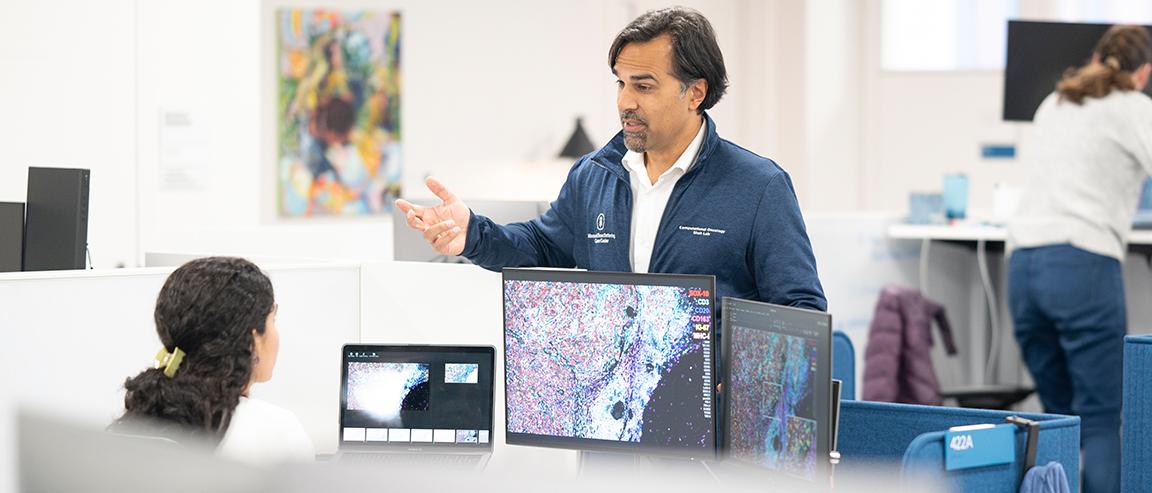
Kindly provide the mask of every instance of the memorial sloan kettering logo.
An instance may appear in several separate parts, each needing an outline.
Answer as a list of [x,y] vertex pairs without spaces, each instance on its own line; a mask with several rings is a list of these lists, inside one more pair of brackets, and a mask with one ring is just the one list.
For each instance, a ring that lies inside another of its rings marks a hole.
[[587,235],[588,239],[592,240],[594,244],[607,244],[617,236],[613,233],[603,233],[606,223],[606,217],[604,213],[599,213],[596,218],[595,225],[597,233],[588,233]]

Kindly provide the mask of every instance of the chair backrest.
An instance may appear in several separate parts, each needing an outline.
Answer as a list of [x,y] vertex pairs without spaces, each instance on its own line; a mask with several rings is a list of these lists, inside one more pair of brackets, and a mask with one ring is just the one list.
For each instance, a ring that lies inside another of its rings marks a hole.
[[841,380],[841,400],[855,400],[855,372],[855,351],[853,343],[847,334],[841,331],[834,331],[832,341],[832,374],[834,379]]
[[1152,336],[1141,335],[1125,337],[1123,385],[1121,491],[1126,492],[1145,491],[1152,478],[1152,451],[1147,448],[1152,446],[1152,435],[1147,432],[1152,421],[1152,382],[1148,377],[1152,372]]

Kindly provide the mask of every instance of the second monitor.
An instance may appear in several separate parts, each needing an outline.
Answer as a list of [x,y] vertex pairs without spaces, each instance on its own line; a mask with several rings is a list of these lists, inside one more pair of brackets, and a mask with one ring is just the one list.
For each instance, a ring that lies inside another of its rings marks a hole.
[[723,297],[722,306],[727,371],[726,380],[726,433],[728,458],[808,481],[816,480],[826,468],[831,447],[831,317],[828,313]]
[[681,455],[710,458],[715,454],[713,322],[715,280],[712,276],[639,274],[545,270],[505,269],[503,275],[507,440],[508,444]]

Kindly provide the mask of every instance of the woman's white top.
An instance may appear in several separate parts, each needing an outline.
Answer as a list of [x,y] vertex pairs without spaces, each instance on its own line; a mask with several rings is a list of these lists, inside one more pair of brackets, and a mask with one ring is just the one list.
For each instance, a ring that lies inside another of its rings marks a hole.
[[1022,148],[1021,158],[1028,167],[1028,180],[1018,208],[1008,225],[1008,245],[1010,249],[1066,244],[1123,261],[1128,237],[1144,179],[1152,172],[1152,99],[1139,91],[1114,91],[1102,98],[1085,98],[1082,105],[1060,100],[1056,93],[1049,95],[1040,106],[1034,119],[1034,141]]
[[241,397],[235,410],[228,429],[217,451],[220,456],[256,465],[268,465],[285,462],[315,461],[314,445],[300,422],[292,412],[265,401],[248,397]]

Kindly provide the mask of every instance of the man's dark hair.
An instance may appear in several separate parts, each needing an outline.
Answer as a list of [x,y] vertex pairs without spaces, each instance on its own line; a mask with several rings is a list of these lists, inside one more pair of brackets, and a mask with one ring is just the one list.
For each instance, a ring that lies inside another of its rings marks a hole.
[[667,33],[671,39],[674,76],[681,82],[682,92],[695,80],[704,79],[707,83],[707,93],[697,111],[701,113],[715,105],[726,91],[728,84],[723,57],[716,40],[714,30],[706,18],[697,11],[682,7],[672,7],[647,12],[634,20],[619,33],[613,42],[609,52],[609,66],[614,69],[618,56],[626,44],[633,42],[647,42]]

